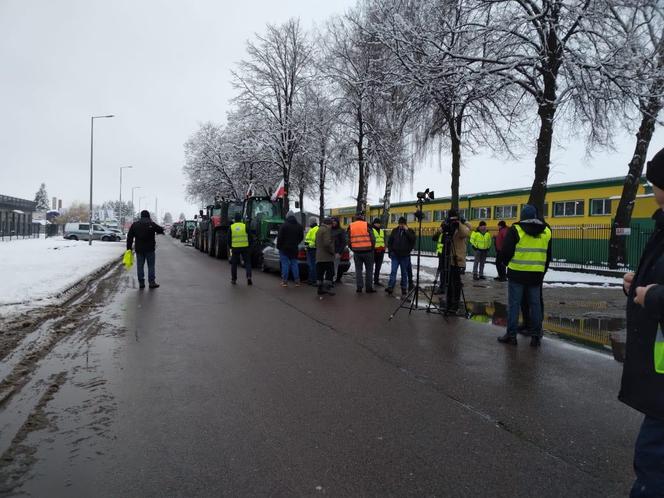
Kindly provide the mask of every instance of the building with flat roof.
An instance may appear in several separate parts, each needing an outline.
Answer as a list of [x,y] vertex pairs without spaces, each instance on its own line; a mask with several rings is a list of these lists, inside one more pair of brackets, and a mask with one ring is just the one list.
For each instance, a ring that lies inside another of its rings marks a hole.
[[36,202],[4,195],[0,195],[0,237],[17,236],[25,236],[32,235],[33,231],[33,215],[36,209]]

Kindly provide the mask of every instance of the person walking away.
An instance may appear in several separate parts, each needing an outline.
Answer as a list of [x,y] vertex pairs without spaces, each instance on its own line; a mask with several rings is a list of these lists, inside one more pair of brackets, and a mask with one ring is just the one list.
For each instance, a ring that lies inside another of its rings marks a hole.
[[246,224],[241,221],[241,213],[236,213],[234,217],[234,222],[230,227],[230,235],[227,239],[229,248],[231,252],[231,282],[234,286],[237,282],[237,268],[241,259],[244,265],[248,285],[252,285],[252,273],[251,260],[249,252],[249,239]]
[[501,258],[507,263],[508,289],[508,323],[506,333],[497,340],[502,343],[516,345],[517,341],[518,322],[522,299],[528,300],[528,323],[530,328],[531,342],[531,347],[540,347],[542,332],[542,302],[540,289],[546,272],[551,260],[551,245],[552,235],[551,230],[547,224],[537,217],[537,212],[534,206],[527,204],[522,209],[520,221],[512,225],[505,237]]
[[374,255],[374,264],[373,279],[374,287],[383,287],[379,280],[380,272],[384,259],[385,249],[385,231],[382,227],[382,223],[380,218],[375,218],[372,223],[372,228],[375,240]]
[[317,231],[315,243],[316,245],[316,263],[318,290],[318,295],[335,295],[332,290],[334,277],[335,244],[332,235],[332,220],[329,218],[325,218],[323,223]]
[[298,255],[300,242],[304,239],[304,233],[303,228],[297,221],[293,211],[288,211],[285,222],[280,227],[277,239],[277,249],[279,250],[282,280],[281,287],[287,287],[289,273],[292,273],[296,288],[300,286]]
[[447,252],[445,252],[445,237],[443,230],[445,226],[445,222],[441,222],[441,224],[432,237],[432,239],[436,244],[436,253],[438,260],[438,270],[437,268],[439,282],[438,287],[434,290],[434,294],[439,295],[444,294],[447,281],[447,264],[449,253],[449,248],[447,248]]
[[396,281],[397,269],[401,271],[401,292],[404,297],[408,291],[408,268],[407,263],[410,259],[410,255],[414,246],[416,238],[415,232],[407,226],[407,221],[405,217],[400,217],[398,221],[398,226],[391,231],[388,241],[388,250],[391,263],[391,271],[387,288],[385,289],[388,294],[392,294]]
[[487,231],[487,226],[485,221],[480,221],[478,228],[471,233],[470,240],[471,245],[474,251],[473,280],[485,279],[484,274],[484,269],[489,248],[491,247],[492,238],[491,234]]
[[346,231],[340,225],[339,219],[335,217],[332,217],[331,234],[334,241],[335,247],[334,267],[335,283],[341,283],[341,277],[342,275],[339,269],[342,254],[343,254],[347,247],[347,240]]
[[627,295],[626,322],[627,331],[626,352],[619,395],[619,400],[644,414],[644,419],[635,443],[634,466],[636,478],[629,497],[635,498],[664,496],[664,149],[661,149],[647,165],[646,177],[652,185],[654,196],[659,207],[653,216],[655,223],[655,230],[645,247],[636,271],[625,275],[623,287]]
[[505,221],[502,220],[498,222],[498,230],[497,234],[495,238],[495,242],[496,256],[495,263],[498,275],[498,276],[493,279],[502,282],[507,280],[506,273],[507,268],[501,256],[501,254],[505,238],[508,230],[507,225]]
[[459,217],[457,209],[449,209],[447,222],[445,223],[451,225],[446,229],[452,233],[451,240],[452,247],[450,248],[451,254],[446,301],[446,311],[453,314],[457,312],[459,307],[461,292],[461,273],[465,270],[467,251],[467,242],[471,231],[471,227],[469,223]]
[[156,281],[155,265],[156,263],[156,247],[155,234],[164,234],[164,229],[150,219],[150,214],[146,209],[140,212],[140,219],[132,224],[127,234],[127,250],[132,250],[132,246],[134,246],[137,258],[137,276],[140,290],[145,288],[144,268],[146,261],[148,268],[148,281],[150,289],[158,288],[159,284]]
[[319,229],[317,222],[315,218],[311,218],[309,224],[310,228],[305,237],[305,246],[307,255],[308,269],[309,267],[308,276],[308,285],[316,285],[317,274],[316,259],[316,235]]
[[[357,214],[348,229],[348,238],[353,255],[355,267],[356,279],[356,292],[361,294],[365,282],[366,293],[374,293],[372,276],[374,260],[374,249],[375,241],[372,230],[369,227],[362,214]],[[363,266],[365,280],[363,281]]]

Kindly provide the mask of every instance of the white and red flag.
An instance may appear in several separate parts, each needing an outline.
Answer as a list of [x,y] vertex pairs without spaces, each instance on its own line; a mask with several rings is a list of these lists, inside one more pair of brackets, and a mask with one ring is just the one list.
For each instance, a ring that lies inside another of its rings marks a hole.
[[271,200],[274,201],[285,196],[285,189],[284,180],[282,179],[274,193],[272,195]]

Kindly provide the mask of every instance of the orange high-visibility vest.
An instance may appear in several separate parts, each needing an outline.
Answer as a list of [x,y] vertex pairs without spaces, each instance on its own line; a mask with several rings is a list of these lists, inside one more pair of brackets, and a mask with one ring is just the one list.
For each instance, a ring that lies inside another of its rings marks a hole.
[[372,249],[371,239],[369,233],[369,228],[366,221],[358,220],[350,224],[350,246],[353,251],[367,251]]

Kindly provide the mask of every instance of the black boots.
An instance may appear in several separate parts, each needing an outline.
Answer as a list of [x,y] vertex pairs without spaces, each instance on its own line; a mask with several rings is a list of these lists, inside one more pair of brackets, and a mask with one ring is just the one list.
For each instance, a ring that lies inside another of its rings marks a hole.
[[500,343],[512,345],[517,345],[517,339],[515,335],[512,335],[508,333],[505,333],[505,334],[497,339]]
[[149,288],[152,289],[154,289],[160,287],[160,285],[158,283],[154,282],[150,282],[149,284]]
[[534,348],[536,348],[540,347],[541,343],[541,337],[537,336],[532,336],[531,339],[530,346]]

